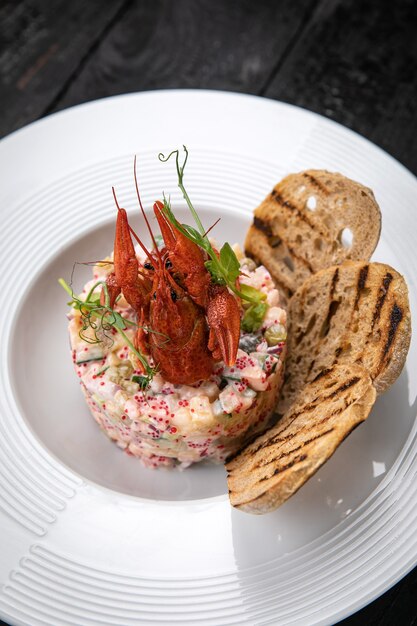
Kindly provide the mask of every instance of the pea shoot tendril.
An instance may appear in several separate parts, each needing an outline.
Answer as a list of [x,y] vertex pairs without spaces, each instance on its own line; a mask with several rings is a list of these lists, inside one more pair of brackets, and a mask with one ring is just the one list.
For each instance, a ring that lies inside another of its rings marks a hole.
[[213,282],[222,285],[227,285],[230,290],[241,299],[254,303],[259,303],[259,297],[253,293],[248,293],[237,289],[236,285],[236,281],[240,274],[240,264],[230,244],[226,242],[221,248],[218,254],[211,244],[203,225],[191,201],[183,183],[184,171],[188,158],[188,149],[183,145],[185,155],[182,165],[180,162],[180,156],[179,149],[174,150],[166,156],[159,152],[158,159],[164,163],[168,161],[175,155],[175,159],[178,181],[178,186],[182,193],[197,226],[197,229],[189,225],[179,223],[172,210],[170,201],[164,194],[164,213],[172,224],[185,236],[205,251],[210,259],[204,263],[210,274]]
[[[143,380],[141,384],[141,388],[146,388],[149,384],[156,373],[157,369],[150,366],[146,358],[134,345],[126,333],[127,328],[131,327],[138,328],[137,324],[123,317],[121,314],[110,307],[110,298],[107,286],[105,281],[98,281],[91,287],[84,301],[74,294],[72,287],[66,283],[66,281],[61,277],[58,282],[70,296],[72,300],[67,304],[76,310],[80,311],[82,326],[79,334],[81,339],[86,342],[92,344],[97,344],[107,340],[114,341],[109,333],[114,329],[122,336],[125,342],[138,359],[143,367],[144,373]],[[100,302],[101,289],[104,294],[104,304]],[[90,333],[86,332],[90,329]],[[99,292],[96,291],[100,288]]]

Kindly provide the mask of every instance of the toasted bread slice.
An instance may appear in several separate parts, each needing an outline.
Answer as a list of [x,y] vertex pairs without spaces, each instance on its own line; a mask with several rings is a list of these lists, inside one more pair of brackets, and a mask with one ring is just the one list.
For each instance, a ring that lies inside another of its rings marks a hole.
[[283,293],[289,298],[303,282],[319,270],[342,262],[347,259],[356,260],[368,260],[378,243],[381,226],[380,209],[370,189],[339,174],[320,170],[310,170],[289,175],[278,184],[255,211],[253,223],[248,232],[245,243],[246,254],[266,266]]
[[339,363],[356,363],[364,366],[369,373],[378,393],[382,392],[394,382],[403,368],[411,339],[411,322],[407,288],[404,278],[395,270],[386,264],[347,261],[340,265],[325,269],[311,277],[297,291],[290,302],[289,317],[288,353],[286,365],[286,379],[278,406],[278,413],[283,414],[293,402],[306,383],[314,379],[321,371]]
[[306,386],[301,397],[275,426],[257,439],[226,464],[228,475],[229,496],[232,505],[244,511],[257,514],[267,513],[278,507],[300,488],[333,453],[340,444],[355,427],[366,419],[375,401],[376,392],[369,375],[363,367],[356,365],[338,365],[320,374],[317,379]]

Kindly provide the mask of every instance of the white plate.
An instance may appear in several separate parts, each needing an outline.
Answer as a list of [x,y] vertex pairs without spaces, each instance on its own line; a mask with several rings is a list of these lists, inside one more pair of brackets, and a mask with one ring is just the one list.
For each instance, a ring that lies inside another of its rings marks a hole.
[[[406,276],[413,311],[416,306],[417,251],[414,240],[417,191],[416,179],[385,153],[355,134],[314,114],[284,104],[248,96],[202,91],[163,91],[109,98],[54,115],[6,138],[0,145],[2,245],[0,283],[1,316],[0,463],[0,617],[13,624],[35,625],[150,624],[331,624],[368,603],[408,572],[417,562],[416,376],[417,362],[415,341],[411,347],[407,366],[396,384],[378,401],[367,422],[354,432],[325,466],[291,500],[274,513],[259,518],[230,509],[222,467],[197,467],[182,473],[144,470],[138,461],[124,455],[99,432],[84,405],[67,349],[65,295],[55,281],[61,274],[69,278],[73,261],[99,258],[111,248],[114,208],[109,187],[114,184],[125,207],[135,209],[131,155],[138,154],[142,194],[147,207],[166,190],[176,206],[184,207],[177,189],[173,164],[160,164],[156,155],[185,143],[191,149],[186,181],[190,195],[201,209],[206,225],[222,214],[218,232],[231,240],[242,239],[253,209],[282,175],[308,167],[337,170],[373,188],[383,213],[383,231],[375,258],[390,263]],[[83,282],[81,269],[75,280]]]

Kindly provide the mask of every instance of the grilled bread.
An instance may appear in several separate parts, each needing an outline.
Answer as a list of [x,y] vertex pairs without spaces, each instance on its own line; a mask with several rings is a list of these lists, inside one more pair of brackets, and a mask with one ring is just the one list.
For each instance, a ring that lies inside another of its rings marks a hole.
[[338,364],[359,364],[366,368],[378,393],[383,392],[396,380],[404,365],[411,338],[411,322],[407,288],[404,278],[389,265],[359,261],[347,261],[342,264],[321,271],[306,281],[296,292],[290,302],[289,315],[288,354],[286,365],[286,377],[278,407],[278,413],[283,414],[303,390],[304,385],[315,378],[323,370]]
[[336,365],[329,370],[321,372],[316,379],[304,387],[302,396],[292,406],[277,425],[258,438],[227,463],[229,495],[232,505],[244,511],[257,514],[267,513],[278,507],[300,488],[333,453],[339,445],[354,428],[366,419],[375,401],[376,391],[370,376],[364,368],[357,364]]
[[288,299],[304,281],[319,270],[342,262],[347,259],[356,260],[368,260],[378,243],[381,226],[381,217],[379,207],[370,189],[339,174],[320,170],[310,170],[289,175],[278,184],[255,211],[253,223],[248,232],[245,243],[246,254],[267,267],[283,293]]

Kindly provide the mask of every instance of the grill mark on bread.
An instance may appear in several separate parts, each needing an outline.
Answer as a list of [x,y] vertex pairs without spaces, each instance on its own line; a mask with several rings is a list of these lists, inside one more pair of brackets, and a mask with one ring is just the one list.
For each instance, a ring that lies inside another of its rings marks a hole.
[[[352,402],[348,402],[343,406],[335,409],[329,414],[322,419],[309,426],[311,427],[303,427],[303,431],[308,433],[308,432],[316,430],[320,426],[324,424],[334,417],[338,415],[356,401],[354,399]],[[265,443],[261,448],[264,449],[276,445],[278,449],[287,442],[298,435],[301,431],[291,432],[286,436],[281,438],[275,437],[271,440]],[[277,460],[282,457],[278,457],[264,464],[260,463],[254,466],[258,468],[265,466]],[[302,445],[309,443],[323,436],[319,434],[316,438],[312,438],[303,443]],[[299,449],[295,447],[295,449],[283,454],[282,456],[288,455]],[[324,435],[333,430],[333,427],[323,433]]]
[[262,232],[268,237],[272,237],[274,235],[273,234],[270,223],[256,216],[254,218],[253,225],[254,227]]
[[[385,264],[360,261],[348,261],[338,266],[339,274],[333,300],[340,300],[338,311],[332,319],[328,334],[323,340],[320,331],[328,310],[336,266],[323,271],[312,277],[295,294],[290,305],[290,329],[288,341],[288,357],[286,369],[289,380],[282,390],[277,411],[283,415],[299,395],[304,384],[314,378],[321,369],[338,364],[357,364],[366,368],[373,381],[378,394],[383,392],[398,376],[404,363],[410,339],[410,320],[407,287],[403,277],[391,267]],[[308,324],[319,308],[323,312]],[[394,301],[399,309],[393,310]],[[313,358],[316,362],[310,369]]]
[[[276,433],[271,441],[266,441],[258,444],[255,448],[251,450],[247,449],[251,456],[253,456],[260,450],[271,445],[271,443],[280,441],[280,435],[285,432],[288,428],[295,420],[298,415],[297,413],[294,417],[292,415],[289,419],[289,423],[287,424]],[[238,457],[240,453],[237,455]]]
[[252,445],[259,437],[259,433],[255,433],[245,440],[241,448],[238,449],[234,452],[225,458],[225,463],[229,463],[237,458],[241,453],[244,450]]
[[362,293],[365,288],[369,270],[369,265],[365,265],[360,269],[356,287],[356,292],[350,320],[350,328],[353,325],[355,317],[358,313],[359,309],[359,302]]
[[332,300],[329,305],[327,316],[323,322],[320,332],[320,336],[321,340],[329,334],[332,319],[335,315],[338,309],[340,304],[340,300]]
[[331,370],[331,368],[327,368],[322,370],[321,370],[311,382],[315,382],[317,381],[324,376],[328,374]]
[[[329,303],[327,315],[322,324],[319,335],[322,341],[328,334],[330,329],[332,319],[336,313],[340,304],[340,300],[333,300],[334,295],[339,275],[339,268],[336,269],[332,277],[329,295]],[[307,374],[307,380],[310,373],[315,362],[315,360],[313,360],[309,367]]]
[[358,304],[361,294],[361,293],[365,287],[368,274],[369,270],[369,265],[365,265],[360,269],[359,276],[357,284],[357,289],[355,299],[355,304],[354,309],[358,310],[357,309]]
[[[287,470],[291,468],[295,465],[304,461],[307,457],[307,455],[300,455],[294,459],[284,467],[280,469],[278,469],[272,474],[270,478],[277,474]],[[262,493],[255,498],[251,498],[245,501],[241,502],[236,507],[239,508],[250,503],[253,503],[259,500],[268,492],[269,488],[266,488]]]
[[[275,434],[273,438],[265,441],[259,444],[252,450],[250,450],[250,455],[253,456],[260,451],[278,443],[284,443],[289,438],[293,436],[292,432],[286,437],[280,437],[288,430],[299,415],[316,409],[319,404],[324,403],[340,393],[342,393],[351,387],[355,386],[360,381],[360,377],[353,377],[342,385],[333,390],[331,393],[325,396],[321,395],[311,402],[302,406],[299,410],[292,413],[289,417],[289,422]],[[335,410],[330,416],[330,417],[340,412],[339,408]]]
[[264,481],[269,480],[278,474],[284,472],[292,467],[297,463],[301,462],[307,459],[307,455],[302,454],[304,455],[300,455],[285,465],[280,468],[276,468],[273,473],[269,476],[265,476],[259,479],[257,482],[260,483]]
[[[338,174],[320,170],[308,170],[287,176],[275,186],[261,203],[255,212],[259,219],[268,222],[265,232],[252,226],[247,234],[245,246],[257,253],[262,259],[263,264],[269,268],[273,277],[286,291],[290,289],[293,293],[300,287],[307,277],[307,268],[297,263],[293,271],[288,272],[285,261],[274,253],[280,245],[280,239],[283,235],[298,256],[308,260],[312,265],[315,272],[341,263],[346,259],[362,259],[363,264],[367,262],[378,241],[380,229],[380,211],[372,193],[362,185]],[[353,236],[352,246],[346,247],[340,238],[344,228],[349,228]],[[319,203],[317,207],[310,206],[309,197],[315,197]],[[274,236],[267,242],[266,238],[272,229]]]
[[303,177],[307,179],[310,183],[324,193],[324,194],[328,196],[329,195],[329,191],[326,186],[322,184],[319,180],[309,173],[304,171],[303,176]]
[[304,258],[298,255],[294,251],[294,249],[289,246],[282,237],[283,236],[274,235],[271,226],[269,222],[260,218],[255,216],[253,222],[253,226],[267,236],[268,239],[273,241],[267,241],[271,248],[277,248],[283,243],[286,247],[291,256],[298,261],[303,264],[309,269],[310,273],[315,273],[310,263]]
[[355,386],[360,380],[360,377],[356,376],[350,379],[345,383],[339,387],[329,395],[324,398],[324,400],[327,400],[344,391],[351,387]]
[[295,335],[295,341],[297,345],[304,339],[304,337],[310,333],[314,326],[317,318],[316,314],[314,313],[309,320],[307,325],[305,331],[301,331]]
[[[231,501],[233,506],[247,512],[260,513],[269,512],[284,502],[303,485],[334,452],[343,439],[359,423],[365,420],[376,397],[376,392],[366,368],[350,364],[335,366],[325,373],[321,372],[317,381],[308,383],[305,388],[305,394],[297,399],[291,409],[284,414],[283,422],[266,434],[260,437],[252,448],[260,450],[255,458],[252,454],[254,450],[245,449],[229,471],[228,485],[232,492]],[[398,319],[397,312],[391,316]]]
[[[311,265],[308,260],[296,254],[293,249],[287,243],[286,246],[292,257],[296,259],[303,264],[308,268],[311,274],[315,273]],[[283,241],[282,238],[281,241]]]
[[[360,379],[359,377],[353,377],[342,385],[338,387],[329,394],[325,396],[321,395],[317,397],[314,401],[304,405],[299,411],[292,413],[292,416],[297,416],[307,411],[313,410],[317,407],[319,403],[323,403],[332,398],[336,395],[340,393],[357,384]],[[320,378],[319,374],[312,382],[316,382]]]
[[274,249],[280,246],[283,241],[281,237],[277,235],[274,235],[270,237],[269,241],[269,245]]
[[387,337],[387,340],[383,350],[383,358],[380,365],[379,370],[381,369],[383,360],[386,356],[393,342],[399,325],[403,318],[403,312],[401,308],[395,302],[390,315],[390,324]]
[[281,206],[289,210],[294,213],[314,231],[320,233],[321,236],[327,238],[326,235],[318,225],[313,223],[308,217],[304,211],[303,211],[290,201],[285,199],[276,189],[273,189],[271,193],[271,198]]
[[382,286],[380,287],[379,294],[376,304],[373,316],[372,323],[372,329],[374,328],[376,321],[378,321],[380,317],[382,308],[385,300],[388,293],[389,287],[393,279],[393,275],[389,272],[387,272],[384,277],[382,282]]
[[[319,439],[333,431],[335,429],[332,427],[321,433],[302,442],[296,447],[289,450],[281,453],[268,462],[261,462],[255,465],[256,469],[264,468],[273,463],[278,463],[284,458],[289,456],[300,450],[311,443]],[[297,437],[293,432],[289,437],[290,438]],[[314,428],[307,428],[307,433]],[[260,479],[260,481],[267,479],[267,477]]]

